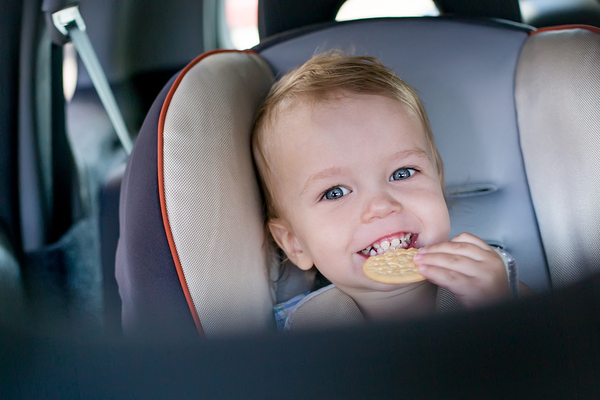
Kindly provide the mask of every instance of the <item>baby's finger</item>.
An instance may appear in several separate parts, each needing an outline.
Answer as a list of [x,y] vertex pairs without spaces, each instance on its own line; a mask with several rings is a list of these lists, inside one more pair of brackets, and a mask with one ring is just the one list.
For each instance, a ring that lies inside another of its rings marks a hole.
[[469,243],[474,245],[484,250],[491,250],[490,246],[484,241],[480,238],[469,233],[465,232],[451,239],[450,242],[460,242]]
[[438,253],[451,254],[470,258],[474,260],[480,261],[486,258],[488,255],[486,251],[474,244],[465,242],[454,242],[445,242],[430,246],[425,247],[421,249],[418,254],[422,255],[429,254]]
[[480,271],[481,267],[477,261],[469,257],[458,254],[442,253],[437,252],[433,253],[429,253],[415,255],[413,261],[418,266],[424,266],[446,269],[452,271],[471,277],[476,276]]
[[471,278],[458,272],[445,268],[428,265],[421,265],[418,272],[435,285],[442,287],[456,294],[462,294],[465,290],[469,288]]

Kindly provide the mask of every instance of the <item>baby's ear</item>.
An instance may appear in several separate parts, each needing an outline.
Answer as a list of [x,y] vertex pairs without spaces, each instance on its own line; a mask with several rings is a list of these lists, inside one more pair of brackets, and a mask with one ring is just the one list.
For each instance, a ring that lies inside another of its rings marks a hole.
[[277,243],[286,254],[289,259],[299,268],[305,270],[312,268],[313,262],[309,255],[301,247],[295,234],[286,220],[280,218],[276,218],[268,221],[268,226],[271,233]]

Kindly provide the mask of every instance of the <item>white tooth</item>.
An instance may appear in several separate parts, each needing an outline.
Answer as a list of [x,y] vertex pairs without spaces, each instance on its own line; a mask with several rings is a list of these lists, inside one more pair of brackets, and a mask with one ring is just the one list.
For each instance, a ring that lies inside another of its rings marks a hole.
[[382,253],[383,255],[384,251],[382,248],[378,248],[377,250],[377,254],[381,255]]
[[361,253],[365,255],[367,254],[367,250],[365,249],[366,250],[362,250]]
[[377,253],[376,251],[372,249],[369,254],[370,256],[374,256],[378,254]]
[[366,248],[367,252],[369,252],[372,248],[372,246],[369,246]]
[[406,239],[406,241],[409,245],[411,242],[412,235],[413,234],[409,233],[405,236]]
[[406,241],[406,237],[403,237],[401,240],[401,244],[402,245],[398,246],[404,249],[407,249],[409,245],[408,245]]
[[380,245],[376,243],[374,245],[373,243],[373,248],[378,249],[380,248]]
[[400,242],[401,241],[397,238],[395,238],[391,241],[391,245],[394,246],[398,246]]
[[391,245],[389,249],[387,250],[392,251],[397,249],[397,247],[393,245]]
[[390,244],[387,240],[385,240],[381,242],[381,246],[384,250],[388,248],[389,248]]

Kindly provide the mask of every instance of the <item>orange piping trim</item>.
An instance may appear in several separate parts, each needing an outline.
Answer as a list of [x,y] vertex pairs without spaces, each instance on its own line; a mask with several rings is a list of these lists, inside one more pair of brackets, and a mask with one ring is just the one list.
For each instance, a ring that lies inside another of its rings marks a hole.
[[563,25],[548,27],[541,28],[536,30],[531,33],[531,35],[533,35],[544,32],[553,31],[565,30],[572,29],[583,29],[591,31],[600,34],[600,28],[595,27],[593,26],[577,24],[572,24],[570,25]]
[[257,54],[251,50],[238,51],[240,50],[215,50],[200,55],[184,68],[176,79],[167,96],[161,110],[158,127],[158,157],[157,161],[158,165],[158,180],[159,194],[162,217],[166,235],[179,279],[189,308],[200,336],[204,336],[204,332],[197,312],[194,305],[183,271],[179,257],[176,248],[168,219],[164,189],[164,176],[163,149],[164,143],[163,139],[166,114],[173,96],[184,77],[194,66],[204,59],[214,54],[234,52],[237,53],[248,53]]

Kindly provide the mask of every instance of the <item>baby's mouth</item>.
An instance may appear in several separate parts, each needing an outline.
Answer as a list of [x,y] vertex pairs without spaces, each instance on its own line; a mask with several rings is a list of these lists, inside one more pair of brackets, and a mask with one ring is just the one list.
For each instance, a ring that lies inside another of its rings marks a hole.
[[375,242],[366,248],[359,252],[360,253],[366,256],[373,256],[380,255],[392,250],[401,249],[407,249],[415,246],[417,239],[418,234],[409,233],[404,234],[394,235],[379,240]]

